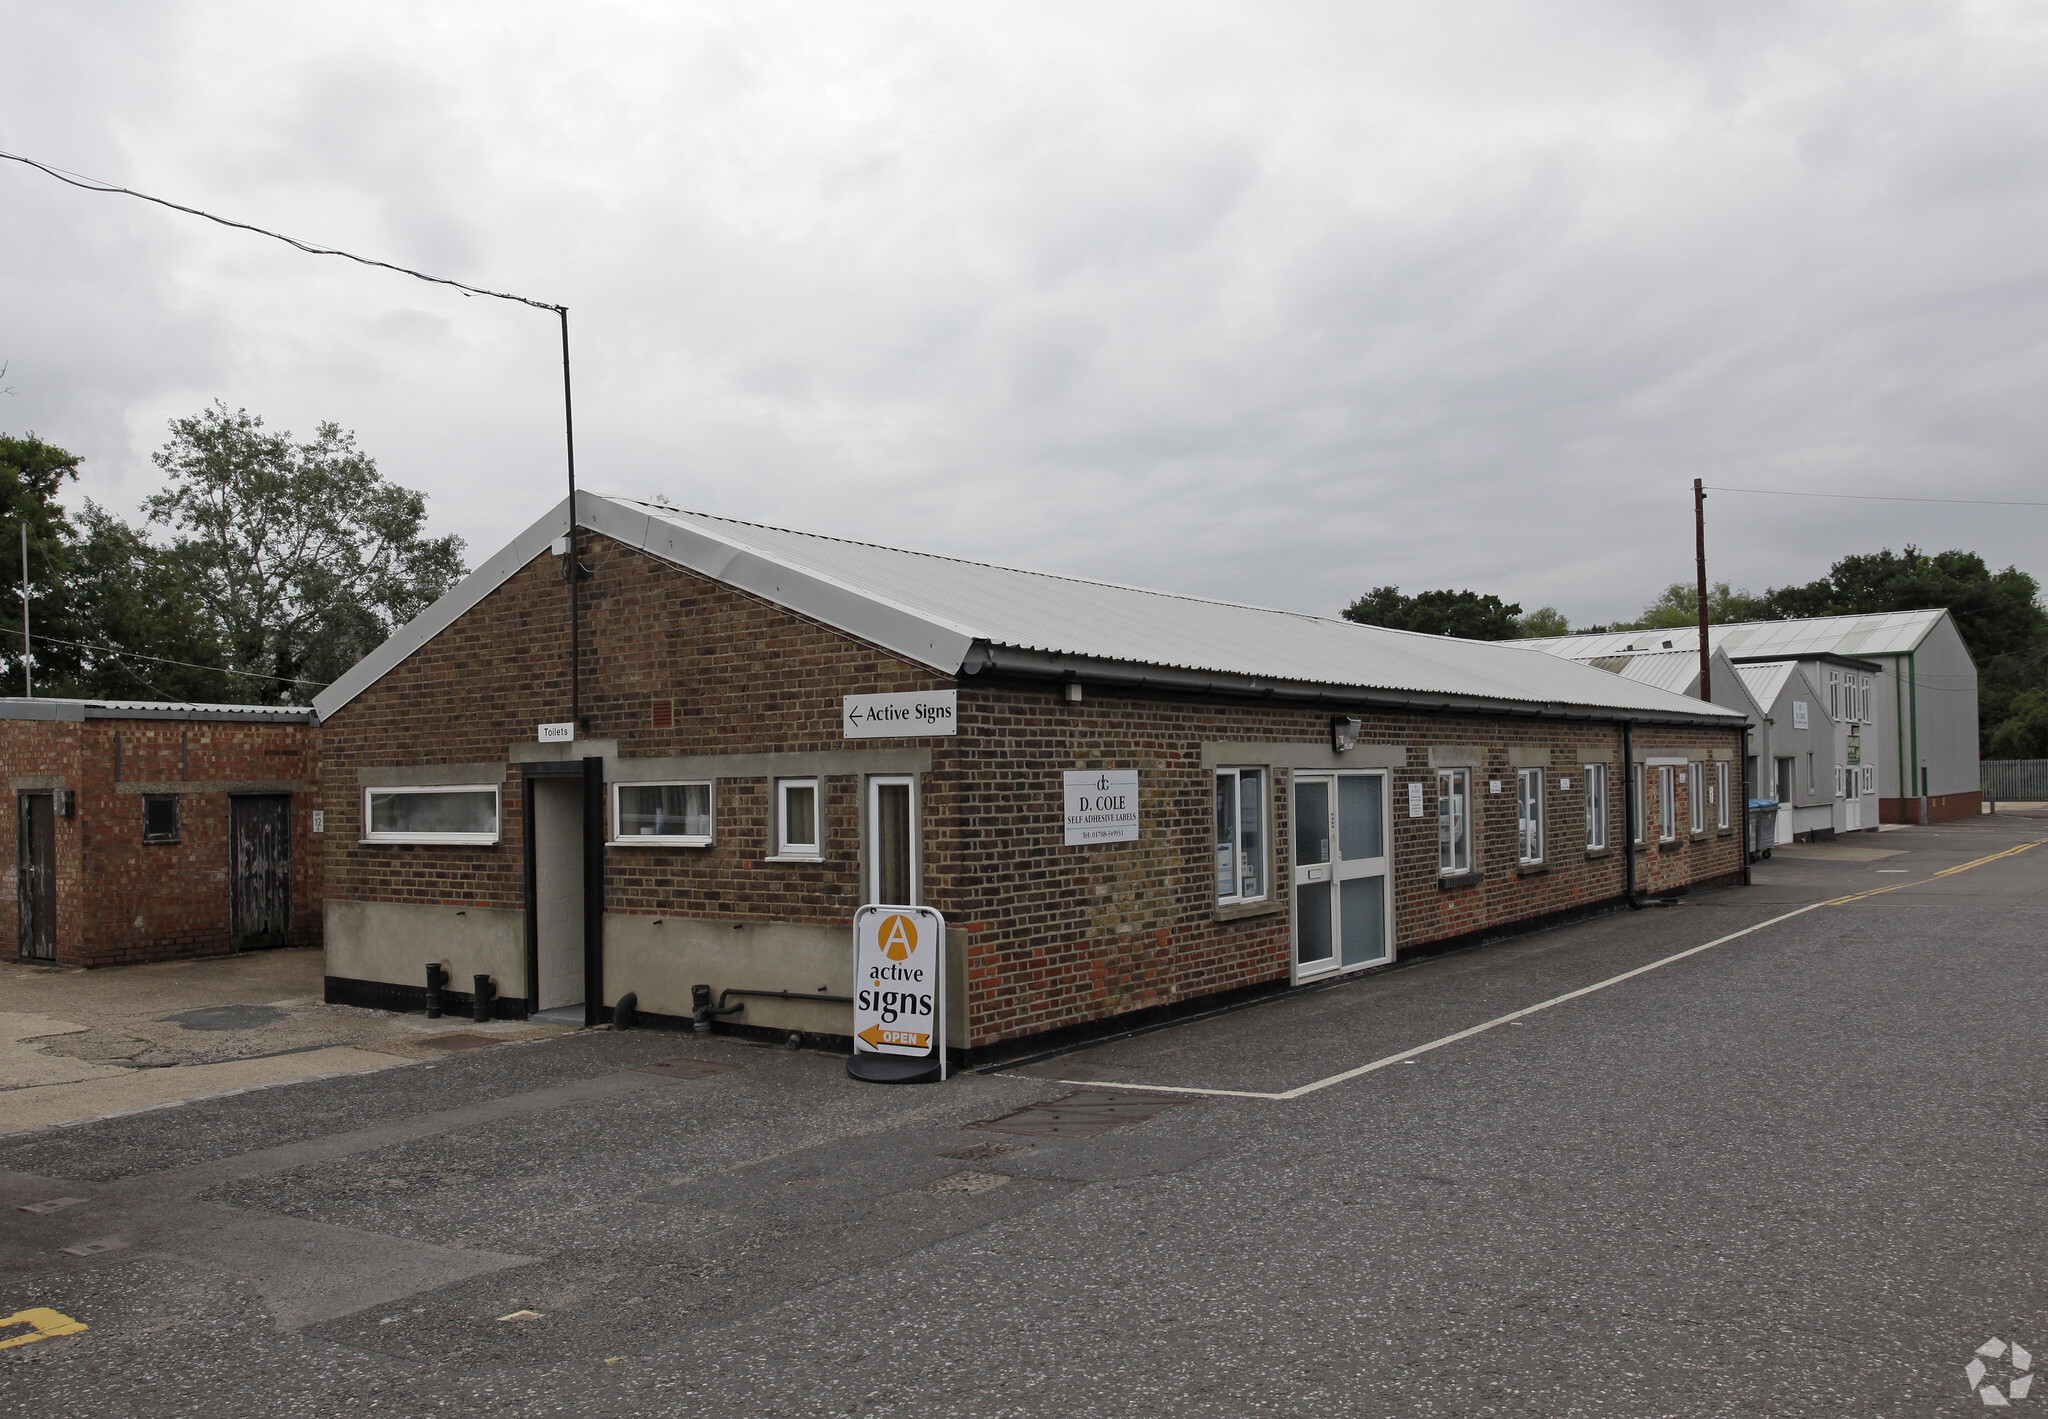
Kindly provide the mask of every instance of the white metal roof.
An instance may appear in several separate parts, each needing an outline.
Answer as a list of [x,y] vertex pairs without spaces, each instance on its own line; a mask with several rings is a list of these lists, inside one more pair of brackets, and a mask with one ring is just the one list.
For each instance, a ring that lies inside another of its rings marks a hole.
[[[578,524],[757,595],[947,674],[958,674],[975,643],[1048,654],[1310,685],[1701,719],[1740,715],[1512,643],[1478,642],[1357,625],[1349,621],[1017,569],[731,520],[635,500],[579,493]],[[315,700],[323,717],[337,709],[537,554],[565,528],[565,503]]]
[[13,696],[0,698],[0,719],[25,719],[79,722],[89,718],[128,718],[242,720],[260,722],[311,722],[314,712],[310,707],[294,706],[115,700]]
[[1736,667],[1744,683],[1767,714],[1782,692],[1787,681],[1796,672],[1797,662],[1792,660],[1746,663]]
[[[1915,651],[1938,622],[1950,613],[1944,608],[1886,613],[1710,625],[1709,644],[1733,657],[1797,657],[1830,654],[1849,656],[1896,655]],[[1574,659],[1651,650],[1698,650],[1696,626],[1545,638],[1524,643]]]

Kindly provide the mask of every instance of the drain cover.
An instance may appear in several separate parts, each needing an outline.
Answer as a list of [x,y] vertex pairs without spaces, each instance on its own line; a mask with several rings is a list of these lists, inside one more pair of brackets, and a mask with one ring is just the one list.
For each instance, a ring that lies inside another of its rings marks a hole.
[[1024,1150],[1029,1145],[1012,1143],[990,1142],[941,1153],[937,1155],[949,1159],[973,1162],[986,1161]]
[[1145,1121],[1164,1110],[1190,1101],[1095,1091],[1081,1091],[1062,1098],[1029,1106],[997,1119],[968,1125],[976,1129],[1035,1137],[1093,1137],[1112,1130]]
[[450,1051],[467,1051],[502,1043],[502,1040],[474,1034],[460,1033],[430,1038],[420,1042],[426,1047]]
[[678,1057],[634,1066],[632,1070],[675,1080],[688,1080],[708,1077],[734,1070],[739,1066],[688,1057]]
[[124,1247],[127,1243],[116,1240],[95,1240],[61,1248],[63,1252],[76,1256],[85,1257]]
[[37,1214],[51,1213],[68,1207],[85,1203],[87,1199],[80,1197],[61,1197],[54,1199],[18,1205],[19,1210]]
[[1009,1175],[973,1172],[961,1172],[937,1180],[923,1189],[929,1193],[964,1195],[978,1194],[995,1190],[1012,1180]]

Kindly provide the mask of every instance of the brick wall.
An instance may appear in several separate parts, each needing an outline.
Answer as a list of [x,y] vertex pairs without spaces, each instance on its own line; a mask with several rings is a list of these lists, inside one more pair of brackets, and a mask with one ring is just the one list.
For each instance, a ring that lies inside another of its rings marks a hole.
[[[1281,909],[1220,921],[1214,898],[1213,777],[1200,758],[1203,741],[1327,742],[1328,711],[1100,697],[1071,705],[1047,688],[962,683],[959,736],[887,741],[888,747],[929,747],[934,767],[921,786],[924,895],[965,939],[974,1046],[1288,976],[1289,916]],[[1391,847],[1397,942],[1404,949],[1615,899],[1623,892],[1623,773],[1618,727],[1513,719],[1367,714],[1363,745],[1405,745],[1404,762],[1391,772]],[[602,537],[584,550],[597,575],[586,585],[585,738],[618,740],[621,757],[842,750],[841,695],[951,687],[954,680]],[[360,768],[504,761],[509,746],[533,742],[536,724],[568,717],[566,594],[556,557],[542,555],[326,723],[329,892],[339,899],[521,908],[524,900],[518,768],[506,787],[503,841],[494,847],[360,844]],[[859,899],[858,778],[826,779],[826,862],[772,864],[766,779],[724,779],[716,786],[716,845],[705,849],[638,847],[607,852],[608,911],[846,926]],[[1141,770],[1141,841],[1068,848],[1062,843],[1061,771],[1130,767]],[[1483,745],[1474,799],[1476,876],[1446,888],[1437,874],[1436,782],[1430,747]],[[1739,812],[1728,830],[1641,851],[1641,886],[1654,892],[1739,871]],[[1548,749],[1549,850],[1540,871],[1519,870],[1511,749]],[[1582,845],[1585,761],[1610,761],[1608,852],[1589,856]],[[1645,728],[1635,734],[1638,754],[1690,754],[1705,746],[1741,753],[1738,733]],[[1288,862],[1290,774],[1276,773],[1271,823],[1278,862]],[[1406,817],[1409,782],[1424,786],[1424,817]],[[657,728],[657,703],[672,702],[672,723]],[[1288,900],[1284,865],[1273,906]]]
[[[223,953],[231,949],[227,785],[319,781],[318,730],[304,724],[94,718],[79,722],[0,719],[0,766],[14,791],[0,818],[0,855],[8,878],[0,894],[0,935],[18,942],[18,794],[24,786],[61,786],[77,793],[75,817],[55,819],[58,878],[57,964],[98,966]],[[314,792],[296,795],[293,810],[291,945],[316,946],[321,938],[322,859],[310,830]],[[180,797],[178,842],[146,844],[142,841],[143,784]]]

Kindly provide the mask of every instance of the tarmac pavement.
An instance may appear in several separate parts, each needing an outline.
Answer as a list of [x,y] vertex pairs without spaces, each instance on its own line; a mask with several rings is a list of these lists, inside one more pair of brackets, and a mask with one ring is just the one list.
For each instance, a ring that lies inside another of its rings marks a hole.
[[[581,1031],[0,1140],[0,1320],[2,1409],[46,1416],[555,1414],[876,1415],[1747,1415],[1981,1412],[1971,1358],[2002,1388],[2024,1377],[2005,1342],[2048,1357],[2048,1067],[2043,1020],[2048,814],[2008,814],[1777,853],[1755,885],[1531,935],[934,1087],[861,1086],[830,1056],[649,1032]],[[1289,1099],[1281,1094],[1383,1058],[1400,1062]],[[52,1314],[90,1328],[37,1339]],[[1011,1116],[1080,1093],[1062,1115]]]

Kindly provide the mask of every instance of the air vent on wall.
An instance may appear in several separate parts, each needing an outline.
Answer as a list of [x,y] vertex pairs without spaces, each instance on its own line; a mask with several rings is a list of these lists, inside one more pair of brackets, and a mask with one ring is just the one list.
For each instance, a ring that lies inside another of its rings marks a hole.
[[668,729],[674,726],[674,701],[670,699],[656,699],[652,701],[651,724],[654,729]]

